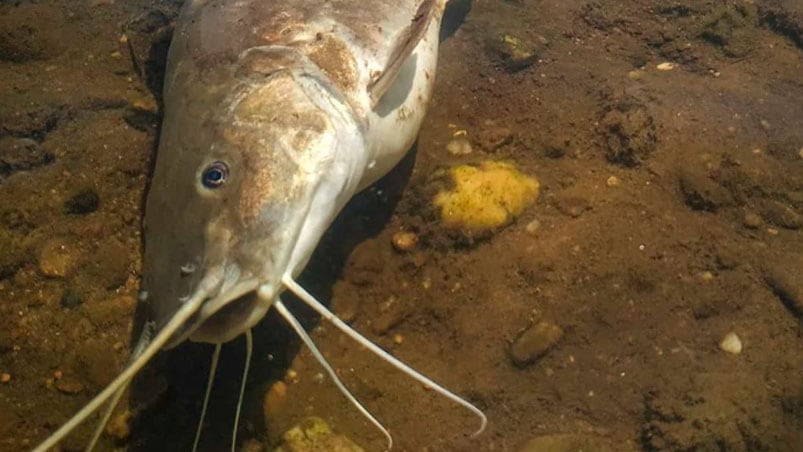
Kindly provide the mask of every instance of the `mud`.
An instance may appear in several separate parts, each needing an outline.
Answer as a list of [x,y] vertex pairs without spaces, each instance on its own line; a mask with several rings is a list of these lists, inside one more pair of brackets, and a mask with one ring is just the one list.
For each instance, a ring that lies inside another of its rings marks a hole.
[[[436,91],[416,149],[391,175],[352,201],[324,240],[304,276],[304,284],[367,337],[484,409],[491,421],[485,434],[471,439],[476,419],[388,367],[294,303],[318,344],[356,395],[392,430],[399,450],[459,451],[490,450],[798,450],[803,441],[803,63],[803,5],[797,0],[713,1],[593,1],[478,0],[455,2],[444,33]],[[140,262],[142,202],[158,133],[161,72],[178,1],[18,0],[0,3],[0,377],[0,451],[30,450],[100,390],[122,368],[140,325],[134,322]],[[276,447],[283,433],[307,416],[318,416],[367,450],[382,450],[383,440],[321,374],[322,369],[273,313],[255,332],[257,345],[239,437],[248,450]],[[189,450],[193,439],[212,349],[194,343],[159,357],[139,378],[99,450]],[[513,224],[481,240],[459,240],[438,225],[431,202],[433,174],[445,167],[491,159],[512,161],[542,183],[540,199]],[[227,449],[243,362],[243,340],[225,346],[201,450]],[[456,130],[465,130],[473,152],[453,154],[446,150]],[[721,351],[718,344],[729,331],[738,334],[744,349],[737,356]],[[64,450],[79,450],[95,426],[90,422],[64,442]],[[395,250],[392,237],[401,231],[417,234],[413,250]],[[560,330],[544,348],[536,326],[546,324]],[[517,54],[498,45],[500,35],[515,38]],[[277,379],[287,386],[264,397]]]

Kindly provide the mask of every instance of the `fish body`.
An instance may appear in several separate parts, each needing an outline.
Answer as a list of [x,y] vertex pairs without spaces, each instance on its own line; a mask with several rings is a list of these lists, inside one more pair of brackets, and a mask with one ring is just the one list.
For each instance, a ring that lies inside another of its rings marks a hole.
[[[442,4],[434,1],[406,0],[319,0],[287,1],[245,0],[193,0],[186,3],[177,22],[169,54],[164,90],[164,118],[154,174],[146,203],[143,293],[158,327],[162,327],[203,282],[211,289],[203,308],[173,337],[172,345],[187,339],[215,343],[234,339],[261,319],[281,289],[280,276],[288,271],[295,277],[304,267],[321,236],[341,208],[355,194],[392,169],[412,145],[423,120],[434,82]],[[204,171],[217,162],[226,166],[226,184],[216,187],[204,186]],[[413,24],[421,35],[405,57],[396,56]],[[378,100],[371,88],[383,77],[391,79]],[[242,296],[262,290],[260,297]]]
[[[480,433],[488,421],[480,410],[393,357],[346,325],[295,281],[330,223],[353,195],[387,173],[401,159],[416,139],[433,86],[437,61],[438,33],[446,0],[187,0],[178,18],[168,56],[164,88],[164,116],[154,170],[145,207],[143,278],[139,300],[146,304],[149,320],[126,368],[105,389],[34,450],[47,451],[108,400],[110,404],[89,446],[93,445],[128,384],[157,352],[189,340],[216,344],[207,392],[207,401],[221,344],[245,334],[249,359],[253,348],[250,330],[273,306],[295,331],[351,403],[393,443],[388,430],[353,397],[293,315],[280,300],[281,291],[289,290],[348,336],[412,378],[475,413],[481,420]],[[197,448],[206,407],[205,400],[195,444]],[[248,368],[247,358],[240,394],[241,402]],[[231,448],[236,446],[238,408]]]

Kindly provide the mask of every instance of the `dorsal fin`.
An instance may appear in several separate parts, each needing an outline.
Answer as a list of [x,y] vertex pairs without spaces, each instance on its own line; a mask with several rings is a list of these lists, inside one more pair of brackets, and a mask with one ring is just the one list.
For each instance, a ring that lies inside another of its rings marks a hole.
[[375,107],[394,82],[402,65],[412,53],[425,34],[434,17],[443,11],[446,0],[423,0],[419,6],[409,25],[402,30],[398,37],[385,67],[376,79],[369,84],[368,91],[373,106]]

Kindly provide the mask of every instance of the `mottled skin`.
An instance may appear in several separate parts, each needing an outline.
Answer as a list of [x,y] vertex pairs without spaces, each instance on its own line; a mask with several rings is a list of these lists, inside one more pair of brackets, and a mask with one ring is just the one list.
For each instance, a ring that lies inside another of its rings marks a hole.
[[[173,338],[171,345],[186,339],[216,343],[232,340],[259,321],[282,289],[281,276],[300,273],[321,236],[343,205],[358,191],[388,172],[411,146],[420,127],[433,84],[442,2],[435,3],[438,10],[413,54],[401,66],[390,89],[377,105],[373,105],[367,89],[387,65],[396,39],[412,21],[421,0],[326,1],[194,0],[184,5],[171,46],[165,85],[165,115],[154,175],[146,206],[144,280],[145,297],[158,328],[167,323],[183,302],[197,292],[200,282],[210,288],[202,308]],[[202,170],[215,161],[224,161],[231,171],[225,185],[213,190],[201,185]]]

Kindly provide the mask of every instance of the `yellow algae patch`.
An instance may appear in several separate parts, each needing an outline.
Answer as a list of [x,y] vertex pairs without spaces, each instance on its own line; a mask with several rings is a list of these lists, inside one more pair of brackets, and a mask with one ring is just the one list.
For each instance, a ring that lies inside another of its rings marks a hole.
[[450,229],[459,229],[471,235],[481,234],[510,223],[537,199],[540,185],[538,181],[519,172],[513,164],[504,162],[484,161],[478,166],[462,165],[450,169],[449,173],[454,183],[453,190],[439,192],[434,199],[434,203],[440,210],[440,217],[443,224]]

